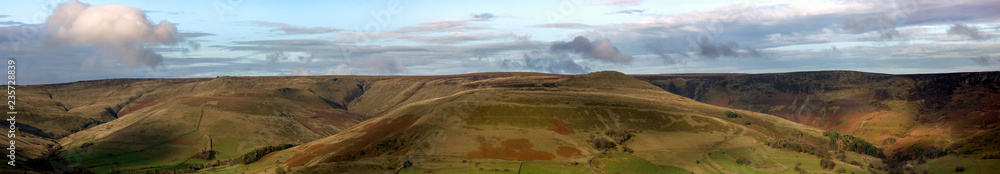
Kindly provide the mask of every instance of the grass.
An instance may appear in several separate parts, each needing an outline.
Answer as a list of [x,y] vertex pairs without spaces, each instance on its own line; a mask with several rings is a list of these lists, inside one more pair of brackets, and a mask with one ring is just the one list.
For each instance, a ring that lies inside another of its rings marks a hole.
[[598,173],[664,173],[668,172],[667,170],[655,165],[644,159],[632,155],[628,153],[620,152],[609,152],[599,155],[590,161],[591,165],[596,169]]
[[523,162],[517,161],[511,161],[490,159],[470,158],[446,157],[429,157],[427,158],[422,158],[418,160],[414,160],[414,166],[400,170],[400,173],[408,174],[409,173],[491,173],[517,173]]
[[708,157],[715,162],[725,170],[727,171],[741,173],[771,173],[769,172],[761,171],[756,169],[749,166],[738,164],[736,162],[737,158],[741,157],[740,155],[736,155],[730,156],[730,154],[722,153],[713,153]]
[[218,154],[216,154],[216,159],[222,160],[235,158],[257,148],[265,146],[265,144],[258,140],[235,139],[231,138],[213,138],[213,150],[218,151]]
[[992,173],[1000,170],[1000,160],[985,160],[981,159],[977,156],[965,156],[947,155],[947,156],[935,159],[927,160],[926,164],[917,165],[916,169],[927,170],[934,173],[953,173],[956,166],[962,166],[966,168],[963,173]]
[[530,161],[524,163],[521,167],[520,173],[550,173],[553,171],[558,171],[562,174],[593,174],[596,172],[592,170],[590,165],[585,163],[579,163],[575,164],[571,162],[542,161]]

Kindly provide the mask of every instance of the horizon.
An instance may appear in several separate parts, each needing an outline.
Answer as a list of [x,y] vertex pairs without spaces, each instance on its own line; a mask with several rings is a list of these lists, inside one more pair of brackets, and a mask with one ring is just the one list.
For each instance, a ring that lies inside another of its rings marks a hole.
[[[374,77],[378,76],[397,77],[421,77],[444,76],[455,76],[477,74],[500,73],[535,73],[561,75],[573,76],[574,75],[583,75],[581,74],[565,74],[527,71],[505,71],[501,72],[474,72],[458,74],[424,75],[408,75],[404,74],[384,75],[362,74],[340,75],[282,75],[260,76],[240,76],[228,75],[209,77],[159,77],[137,78],[111,78],[99,79],[83,80],[68,82],[51,83],[43,84],[26,84],[29,85],[54,85],[109,80],[158,80],[181,79],[213,79],[223,77],[246,77],[250,78],[259,77],[320,77],[328,76],[339,77]],[[892,74],[860,71],[840,70],[818,70],[814,71],[802,71],[780,72],[754,73],[671,73],[649,74],[632,74],[622,73],[629,76],[646,76],[669,75],[718,75],[723,74],[746,75],[764,75],[777,74],[800,73],[842,72],[849,72],[869,74],[874,74],[898,76],[919,75],[938,75],[951,74],[974,73],[1000,73],[1000,71],[957,72],[927,73],[897,74]],[[608,70],[604,70],[600,71],[594,71],[586,73],[587,74],[606,71],[618,72],[620,71]]]
[[458,75],[485,72],[530,72],[560,74],[583,74],[601,71],[616,71],[631,75],[684,74],[762,74],[819,71],[848,71],[897,75],[975,72],[994,72],[1000,70],[1000,12],[997,3],[984,0],[966,0],[943,2],[920,0],[852,1],[824,0],[800,1],[733,1],[687,2],[629,0],[566,0],[546,2],[485,2],[341,1],[301,3],[222,0],[206,1],[147,2],[101,0],[83,1],[8,2],[0,11],[0,55],[17,60],[18,85],[55,84],[110,79],[148,79],[280,76],[358,75],[367,76],[401,75],[408,76]]

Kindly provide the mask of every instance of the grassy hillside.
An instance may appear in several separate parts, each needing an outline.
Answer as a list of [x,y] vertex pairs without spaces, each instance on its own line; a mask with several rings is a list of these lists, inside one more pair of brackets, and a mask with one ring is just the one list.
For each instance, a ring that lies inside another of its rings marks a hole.
[[634,77],[651,83],[665,90],[709,104],[770,114],[803,124],[861,137],[881,148],[896,161],[917,160],[921,158],[932,158],[937,156],[924,151],[943,151],[960,140],[1000,127],[1000,72],[937,74],[893,75],[840,71],[765,74],[691,74],[669,75],[638,75]]
[[[258,173],[289,171],[304,173],[337,171],[422,173],[427,172],[470,172],[509,173],[559,170],[574,173],[615,173],[645,171],[684,173],[726,173],[748,171],[781,172],[793,169],[796,162],[808,163],[806,170],[830,172],[834,170],[807,167],[817,165],[821,157],[768,147],[765,141],[782,139],[818,147],[825,143],[819,130],[768,115],[708,105],[663,91],[652,85],[616,72],[599,72],[580,76],[542,75],[529,75],[491,79],[493,85],[465,90],[446,96],[410,103],[334,135],[271,154],[251,165],[221,166],[200,170],[204,172],[240,171]],[[752,158],[761,165],[738,164],[732,158]],[[792,159],[774,161],[769,153],[784,152]],[[725,157],[717,154],[754,148],[764,152],[748,153],[731,153]],[[741,118],[727,118],[724,111],[735,111]],[[477,86],[485,82],[473,81],[460,85]]]
[[[638,170],[665,173],[787,173],[810,172],[831,173],[836,171],[885,173],[884,169],[916,171],[947,171],[958,166],[953,161],[991,162],[980,157],[993,152],[981,149],[989,142],[975,141],[972,136],[992,137],[996,131],[997,100],[996,73],[897,76],[851,72],[813,72],[757,75],[723,74],[630,76],[615,72],[599,72],[577,76],[533,73],[483,73],[442,76],[318,76],[296,77],[227,77],[192,79],[111,79],[61,84],[24,86],[18,91],[23,121],[19,118],[19,154],[23,154],[27,168],[4,168],[0,170],[123,172],[127,173],[156,171],[223,173],[332,172],[384,172],[509,173],[558,170],[573,173],[630,173]],[[858,153],[854,135],[886,151],[889,166],[878,158]],[[835,130],[844,136],[832,144],[824,129]],[[962,166],[971,171],[985,171],[990,167]],[[282,151],[285,143],[299,145]],[[958,154],[949,149],[966,149]]]

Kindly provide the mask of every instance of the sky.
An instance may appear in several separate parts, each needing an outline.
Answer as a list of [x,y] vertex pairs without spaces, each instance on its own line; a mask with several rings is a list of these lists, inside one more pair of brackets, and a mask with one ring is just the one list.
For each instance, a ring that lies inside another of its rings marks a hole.
[[113,1],[109,0],[66,1],[58,0],[34,1],[0,0],[0,55],[16,61],[18,84],[48,84],[112,78],[182,78],[236,76],[357,75],[440,75],[485,72],[533,72],[575,74],[609,70],[632,74],[697,73],[767,73],[836,70],[897,74],[999,71],[1000,66],[1000,0],[768,0],[753,1],[554,0],[458,1],[432,0],[339,0],[302,2],[246,0]]

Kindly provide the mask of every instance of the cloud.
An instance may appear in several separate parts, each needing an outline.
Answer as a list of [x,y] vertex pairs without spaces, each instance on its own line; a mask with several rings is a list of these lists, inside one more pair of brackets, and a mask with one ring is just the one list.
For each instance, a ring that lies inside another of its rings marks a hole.
[[759,58],[765,56],[765,53],[753,48],[744,48],[740,51],[740,44],[734,41],[729,41],[725,43],[714,43],[706,37],[702,37],[697,43],[697,54],[704,58],[714,59],[722,57],[752,57]]
[[0,21],[0,25],[20,25],[24,24],[24,23],[13,21]]
[[8,15],[0,15],[0,18],[4,18],[10,16]]
[[988,55],[984,55],[982,56],[970,58],[972,60],[977,64],[981,66],[991,66],[995,64],[1000,64],[1000,57],[993,58],[992,56]]
[[282,40],[265,40],[243,41],[237,41],[232,43],[240,44],[257,45],[269,45],[273,46],[277,45],[284,46],[321,46],[325,45],[332,44],[332,42],[326,40],[316,39],[284,39]]
[[493,14],[489,13],[481,13],[479,14],[473,14],[472,17],[474,18],[487,19],[491,19],[495,17]]
[[290,24],[272,22],[254,21],[250,21],[257,25],[274,28],[270,31],[274,32],[277,31],[282,33],[280,34],[289,35],[314,34],[332,33],[337,32],[344,31],[341,29],[329,27],[306,27],[290,25]]
[[[120,5],[114,5],[93,6],[72,0],[59,5],[45,23],[46,32],[44,41],[49,45],[57,46],[66,45],[84,46],[89,45],[98,47],[105,59],[105,66],[112,66],[116,62],[131,68],[143,66],[154,67],[162,62],[163,57],[147,48],[162,44],[173,44],[177,42],[177,30],[173,24],[166,21],[161,21],[156,25],[149,21],[141,10]],[[81,69],[89,69],[88,66]]]
[[193,32],[189,32],[187,33],[179,33],[176,35],[180,38],[191,38],[207,36],[211,36],[216,35],[211,33]]
[[402,73],[405,69],[405,67],[398,59],[392,58],[372,57],[362,64],[364,64],[371,68],[377,74],[397,74]]
[[887,14],[882,14],[862,17],[852,16],[844,19],[843,23],[844,29],[846,29],[858,33],[867,32],[873,30],[878,32],[883,40],[891,40],[899,38],[903,36],[896,28],[897,24],[892,22],[893,19]]
[[646,10],[642,9],[634,9],[630,10],[624,10],[608,13],[611,14],[633,14],[642,13]]
[[441,32],[453,32],[468,31],[485,29],[489,29],[490,27],[479,25],[473,22],[487,21],[495,17],[493,14],[487,13],[483,13],[481,14],[477,14],[465,19],[449,20],[444,20],[434,21],[422,23],[416,25],[404,27],[396,31],[400,33],[418,33]]
[[603,5],[640,5],[638,4],[642,2],[642,0],[605,0],[596,4]]
[[580,29],[591,28],[592,26],[584,24],[578,23],[553,23],[549,24],[544,24],[536,25],[533,27],[546,28],[557,28],[576,29]]
[[610,40],[606,39],[596,40],[592,42],[587,38],[582,36],[578,36],[569,42],[556,42],[551,45],[550,49],[557,52],[566,51],[578,53],[582,53],[586,57],[618,63],[626,63],[632,61],[632,56],[623,54],[615,47],[611,44]]
[[292,75],[299,76],[305,76],[310,75],[309,69],[305,68],[294,68],[292,71]]
[[353,67],[347,67],[347,65],[345,64],[339,64],[338,66],[334,68],[330,68],[326,69],[325,73],[323,74],[328,75],[353,75],[356,73]]
[[969,39],[976,40],[983,40],[992,38],[993,36],[986,33],[980,31],[979,28],[975,27],[971,27],[967,25],[963,24],[954,24],[954,25],[946,31],[950,35],[958,35],[963,36]]
[[285,52],[277,52],[273,53],[270,53],[265,55],[265,63],[266,63],[269,70],[275,70],[278,65],[279,67],[279,63],[288,59],[291,56],[287,53]]
[[[682,53],[672,50],[668,51],[664,49],[662,45],[653,43],[647,43],[646,47],[660,58],[663,60],[664,64],[677,64],[682,62],[682,57],[685,58],[689,58],[688,54],[684,53]],[[676,55],[678,56],[673,56]]]
[[534,59],[526,55],[524,57],[524,63],[526,68],[538,71],[543,71],[551,73],[568,74],[582,74],[587,73],[591,71],[589,67],[585,67],[580,65],[576,63],[571,59],[565,58],[536,58]]
[[481,32],[469,34],[461,32],[454,32],[448,35],[428,36],[412,37],[407,39],[420,42],[430,43],[449,44],[455,44],[468,42],[475,41],[480,41],[498,39],[505,39],[507,38],[517,40],[526,40],[532,36],[530,35],[525,35],[515,34],[511,32],[499,34],[489,33],[485,33]]
[[537,55],[534,58],[526,53],[522,56],[524,61],[518,61],[509,59],[505,59],[499,62],[501,67],[511,69],[526,69],[534,71],[562,74],[582,74],[591,72],[591,68],[578,64],[573,60],[565,57],[548,55],[537,52],[532,52]]

